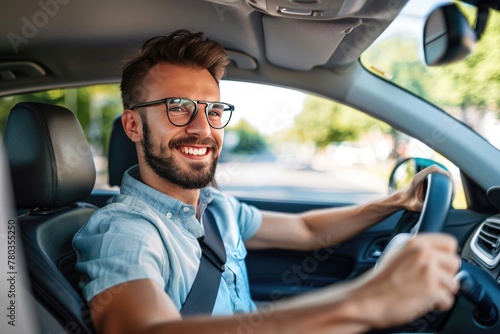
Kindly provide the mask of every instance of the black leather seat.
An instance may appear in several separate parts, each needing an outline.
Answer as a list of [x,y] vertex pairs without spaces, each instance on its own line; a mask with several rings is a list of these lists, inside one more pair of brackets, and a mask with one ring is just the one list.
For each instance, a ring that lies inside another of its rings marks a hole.
[[120,186],[124,172],[129,168],[138,163],[137,151],[136,150],[135,143],[130,140],[125,133],[121,121],[121,114],[114,119],[110,138],[108,154],[108,166],[109,186]]
[[9,161],[16,206],[18,211],[17,222],[22,234],[30,280],[35,298],[59,323],[69,333],[94,333],[87,305],[80,295],[78,284],[78,276],[74,268],[76,256],[72,246],[72,237],[96,209],[88,205],[79,202],[89,195],[95,183],[95,168],[90,149],[79,123],[74,114],[66,108],[40,103],[19,103],[12,109],[6,124],[3,140]]

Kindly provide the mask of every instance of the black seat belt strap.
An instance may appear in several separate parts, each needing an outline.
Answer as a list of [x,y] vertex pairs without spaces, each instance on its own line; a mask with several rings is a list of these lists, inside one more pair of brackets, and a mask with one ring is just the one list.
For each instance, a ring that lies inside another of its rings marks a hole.
[[196,277],[180,312],[183,317],[198,315],[210,315],[215,304],[220,284],[222,272],[225,270],[226,254],[221,236],[213,215],[207,208],[203,216],[202,220],[205,232],[205,237],[198,239],[202,252],[202,256],[200,260],[200,265]]

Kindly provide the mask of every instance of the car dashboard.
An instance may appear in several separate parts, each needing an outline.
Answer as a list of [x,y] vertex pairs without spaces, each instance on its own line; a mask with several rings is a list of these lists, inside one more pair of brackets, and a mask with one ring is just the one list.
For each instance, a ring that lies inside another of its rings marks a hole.
[[496,281],[500,283],[500,214],[499,214],[486,218],[471,235],[463,247],[461,255],[462,259],[472,264],[480,267],[490,274]]

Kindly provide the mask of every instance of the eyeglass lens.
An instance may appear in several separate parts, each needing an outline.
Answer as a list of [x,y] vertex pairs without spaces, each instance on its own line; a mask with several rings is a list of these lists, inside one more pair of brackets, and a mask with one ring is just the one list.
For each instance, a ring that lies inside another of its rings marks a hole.
[[[174,125],[183,126],[191,122],[197,106],[196,102],[188,99],[183,99],[176,98],[167,100],[167,111],[169,119]],[[209,124],[215,128],[222,128],[226,126],[231,117],[232,107],[224,103],[216,102],[218,103],[206,103],[206,113]]]

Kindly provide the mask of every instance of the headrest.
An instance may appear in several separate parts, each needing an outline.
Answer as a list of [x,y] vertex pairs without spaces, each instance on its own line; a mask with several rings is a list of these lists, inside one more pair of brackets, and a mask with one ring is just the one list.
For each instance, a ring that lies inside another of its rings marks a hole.
[[114,119],[110,138],[108,158],[108,164],[109,186],[120,186],[121,184],[123,175],[126,170],[138,163],[137,153],[135,143],[130,140],[124,131],[121,120],[121,114]]
[[3,140],[9,161],[16,204],[17,208],[51,208],[63,206],[86,198],[90,193],[94,185],[96,173],[91,151],[78,120],[72,112],[63,107],[41,103],[18,103],[12,109],[9,115],[5,129]]

